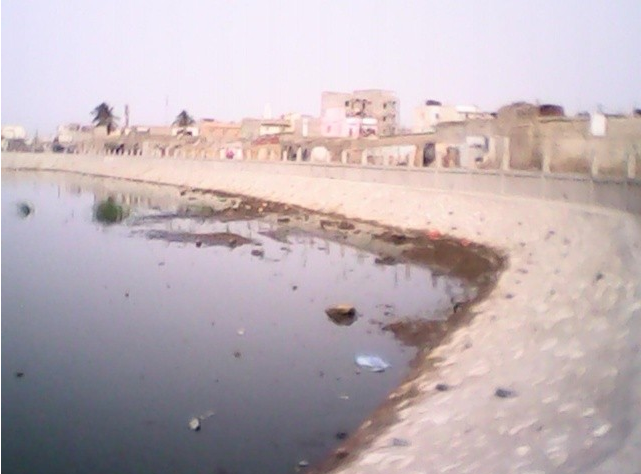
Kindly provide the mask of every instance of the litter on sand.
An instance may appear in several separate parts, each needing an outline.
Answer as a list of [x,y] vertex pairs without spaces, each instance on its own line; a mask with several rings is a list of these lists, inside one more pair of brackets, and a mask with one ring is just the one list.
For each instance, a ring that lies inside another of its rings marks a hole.
[[355,361],[358,366],[362,368],[367,369],[372,372],[382,372],[391,366],[391,365],[378,356],[372,355],[358,355],[355,357]]

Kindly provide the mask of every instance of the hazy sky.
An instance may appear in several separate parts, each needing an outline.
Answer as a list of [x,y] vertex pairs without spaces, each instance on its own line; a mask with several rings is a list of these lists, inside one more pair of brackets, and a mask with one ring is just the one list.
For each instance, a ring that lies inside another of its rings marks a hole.
[[596,109],[599,104],[607,112],[630,112],[633,107],[641,107],[641,0],[452,0],[422,1],[342,0],[332,1],[284,0],[274,1],[152,0],[3,0],[1,14],[1,114],[3,124],[24,124],[31,133],[51,134],[58,123],[73,122],[90,123],[90,112],[99,102],[107,101],[122,118],[125,104],[130,106],[132,123],[147,124],[171,121],[183,107],[195,116],[237,121],[244,116],[261,116],[265,103],[270,103],[274,114],[300,112],[319,115],[321,91],[378,88],[395,90],[400,98],[402,123],[410,126],[413,108],[429,97],[451,104],[475,104],[489,111],[518,99],[562,104],[568,112]]

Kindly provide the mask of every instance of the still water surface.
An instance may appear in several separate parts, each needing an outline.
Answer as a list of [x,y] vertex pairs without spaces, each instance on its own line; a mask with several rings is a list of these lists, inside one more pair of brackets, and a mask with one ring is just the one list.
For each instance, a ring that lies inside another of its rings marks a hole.
[[[103,473],[290,473],[300,460],[319,461],[340,443],[336,433],[351,433],[400,381],[416,350],[404,347],[372,322],[385,319],[388,312],[409,315],[445,309],[458,283],[433,276],[428,269],[403,265],[374,266],[374,256],[334,242],[300,234],[290,236],[286,244],[264,236],[265,221],[222,223],[205,219],[140,220],[141,216],[157,215],[167,210],[138,205],[123,224],[105,225],[92,220],[97,198],[89,188],[72,191],[58,179],[30,174],[2,173],[2,467],[6,472]],[[264,258],[251,255],[256,246],[210,247],[146,239],[146,230],[232,231],[262,244]],[[362,315],[352,326],[336,326],[323,313],[328,305],[345,301],[353,303]],[[353,360],[359,352],[381,356],[393,366],[383,373],[358,372]],[[200,432],[189,431],[188,421],[196,416],[204,416]],[[20,215],[18,204],[27,201],[35,211],[27,217]]]

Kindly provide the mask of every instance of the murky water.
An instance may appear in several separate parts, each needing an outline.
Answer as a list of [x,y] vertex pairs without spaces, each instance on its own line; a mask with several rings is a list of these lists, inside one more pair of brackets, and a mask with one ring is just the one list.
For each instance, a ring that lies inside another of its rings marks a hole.
[[[428,269],[402,265],[374,265],[374,255],[317,237],[296,233],[279,240],[273,239],[274,225],[261,220],[221,222],[205,218],[151,218],[177,209],[170,200],[158,199],[163,205],[135,204],[126,220],[109,226],[92,219],[96,203],[105,198],[108,191],[62,184],[57,177],[2,173],[2,466],[7,472],[230,473],[291,473],[300,460],[318,461],[340,443],[336,434],[352,432],[401,380],[416,350],[403,346],[373,322],[387,319],[390,313],[408,315],[442,314],[461,284],[431,274]],[[161,237],[183,232],[237,234],[252,241],[244,246],[200,245]],[[326,306],[343,302],[355,304],[360,318],[351,326],[336,326],[324,313]],[[392,365],[383,373],[358,372],[353,358],[360,353],[378,354]],[[191,417],[202,417],[200,432],[188,430]],[[29,203],[31,213],[19,204]]]

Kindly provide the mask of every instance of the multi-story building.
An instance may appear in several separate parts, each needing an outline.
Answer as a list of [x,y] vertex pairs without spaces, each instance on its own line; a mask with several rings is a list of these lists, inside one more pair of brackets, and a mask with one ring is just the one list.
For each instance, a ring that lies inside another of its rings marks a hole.
[[323,92],[321,99],[321,132],[323,136],[336,137],[357,137],[372,134],[380,136],[390,136],[396,134],[399,126],[399,104],[396,95],[390,91],[374,89],[370,90],[358,90],[351,93],[335,92]]

